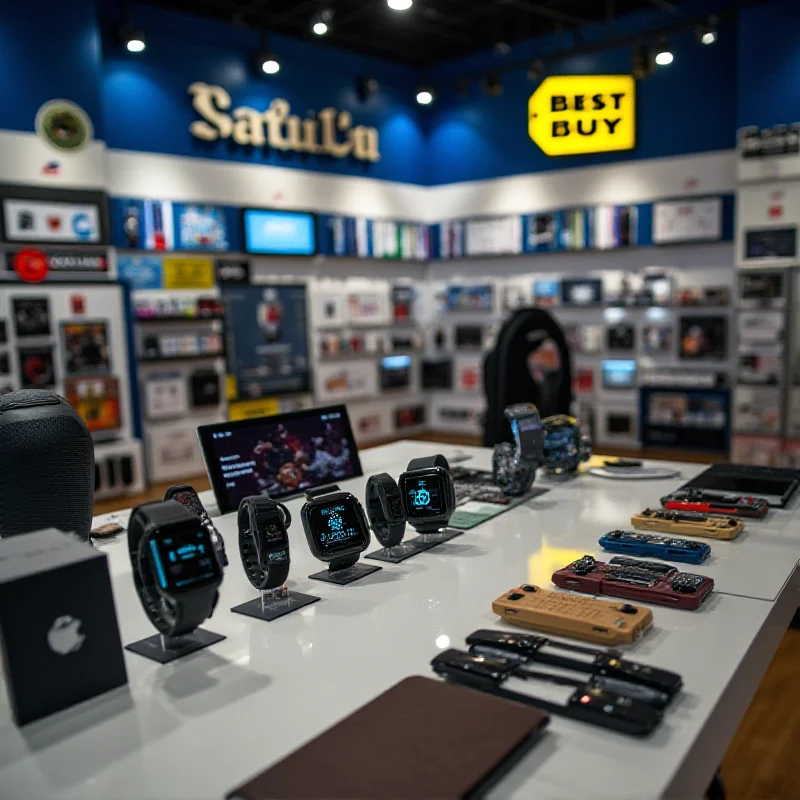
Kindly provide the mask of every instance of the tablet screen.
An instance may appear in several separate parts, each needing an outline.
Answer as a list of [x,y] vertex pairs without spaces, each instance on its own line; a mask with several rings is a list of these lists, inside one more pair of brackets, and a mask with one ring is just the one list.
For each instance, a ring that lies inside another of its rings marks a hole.
[[266,493],[273,499],[284,498],[314,488],[363,474],[346,407],[339,405],[240,421],[201,426],[198,432],[205,462],[221,514],[236,510],[242,498]]

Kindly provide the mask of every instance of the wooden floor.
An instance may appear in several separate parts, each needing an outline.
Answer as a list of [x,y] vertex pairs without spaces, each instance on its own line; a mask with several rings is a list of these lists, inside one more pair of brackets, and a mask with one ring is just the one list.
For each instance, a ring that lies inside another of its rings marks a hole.
[[[797,767],[800,756],[800,630],[790,629],[786,634],[722,762],[722,779],[728,800],[800,800],[800,772]],[[143,502],[162,499],[169,484],[152,485],[144,494],[129,498],[103,501],[95,504],[95,514],[105,513],[118,509],[121,505],[133,506]],[[707,463],[713,459],[708,454],[664,453],[618,450],[605,449],[611,456],[663,458]],[[481,444],[473,437],[426,434],[413,438],[464,446]],[[205,475],[188,480],[198,492],[211,488],[208,479]]]

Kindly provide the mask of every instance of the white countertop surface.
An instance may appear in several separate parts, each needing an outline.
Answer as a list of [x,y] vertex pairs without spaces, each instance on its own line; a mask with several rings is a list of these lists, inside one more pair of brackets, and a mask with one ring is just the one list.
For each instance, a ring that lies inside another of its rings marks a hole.
[[[703,468],[681,463],[681,479],[619,483],[587,475],[562,484],[536,479],[548,492],[465,533],[462,537],[342,588],[306,578],[323,567],[309,553],[299,518],[302,499],[292,500],[290,588],[322,597],[320,602],[270,623],[231,613],[229,608],[257,596],[239,564],[235,513],[215,520],[225,539],[230,561],[216,612],[204,627],[227,636],[223,642],[164,666],[126,651],[129,686],[19,730],[12,724],[4,695],[0,709],[0,795],[4,798],[137,798],[218,798],[409,674],[432,675],[428,662],[441,648],[463,646],[466,635],[479,628],[499,626],[490,602],[511,587],[530,581],[549,588],[551,572],[585,553],[602,554],[596,540],[609,529],[629,527],[629,518]],[[697,613],[654,607],[655,628],[627,651],[632,658],[682,673],[685,688],[654,735],[644,741],[553,716],[547,735],[493,791],[493,796],[622,799],[700,796],[722,757],[800,598],[800,516],[796,497],[791,510],[772,511],[765,522],[746,523],[747,530],[736,542],[711,542],[712,558],[705,567],[682,567],[714,577],[717,591]],[[154,633],[134,590],[124,537],[100,546],[108,554],[123,643],[129,643]],[[452,457],[457,447],[402,441],[361,453],[365,473],[400,473],[411,457],[440,451]],[[488,469],[491,451],[475,448],[457,448],[473,456],[464,466]],[[342,482],[341,486],[363,498],[366,477]],[[353,757],[356,770],[360,758],[387,757],[366,752]]]

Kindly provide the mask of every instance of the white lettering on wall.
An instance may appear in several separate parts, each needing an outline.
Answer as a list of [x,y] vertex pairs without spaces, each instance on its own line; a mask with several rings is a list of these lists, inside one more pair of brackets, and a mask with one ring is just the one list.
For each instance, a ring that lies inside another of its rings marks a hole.
[[327,155],[337,158],[353,157],[358,160],[376,162],[380,160],[378,129],[361,125],[354,126],[351,113],[328,107],[316,113],[309,111],[305,120],[291,113],[290,103],[278,97],[272,100],[268,109],[262,112],[244,105],[230,111],[232,104],[231,97],[225,89],[196,81],[189,86],[188,92],[192,97],[192,106],[202,119],[193,121],[190,126],[190,134],[204,141],[216,141],[220,139],[232,139],[237,145],[259,147],[267,146],[278,150]]

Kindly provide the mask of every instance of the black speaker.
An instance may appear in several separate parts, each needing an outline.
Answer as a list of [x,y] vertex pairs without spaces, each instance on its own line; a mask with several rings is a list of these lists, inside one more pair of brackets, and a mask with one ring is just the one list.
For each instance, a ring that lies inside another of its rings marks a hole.
[[64,398],[51,392],[36,390],[23,390],[0,396],[0,538],[53,527],[88,539],[92,520],[94,486],[94,454],[92,437],[81,417]]

